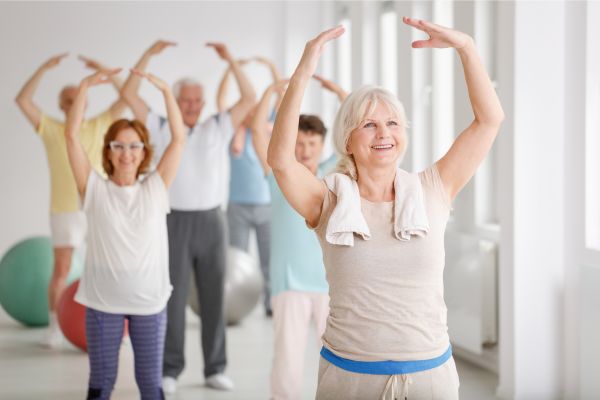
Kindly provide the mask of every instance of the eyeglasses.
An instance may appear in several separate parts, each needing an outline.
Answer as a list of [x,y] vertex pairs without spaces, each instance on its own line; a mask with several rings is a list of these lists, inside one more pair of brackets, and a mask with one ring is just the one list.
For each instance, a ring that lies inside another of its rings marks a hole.
[[125,143],[118,141],[112,141],[108,144],[111,150],[116,153],[121,153],[128,149],[134,153],[139,153],[144,147],[144,143],[140,141],[137,141],[129,143]]

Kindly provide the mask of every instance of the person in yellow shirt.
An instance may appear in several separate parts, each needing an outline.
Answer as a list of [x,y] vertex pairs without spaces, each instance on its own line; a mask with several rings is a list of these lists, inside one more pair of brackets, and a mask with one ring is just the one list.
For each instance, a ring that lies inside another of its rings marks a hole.
[[[65,123],[52,118],[38,107],[33,98],[40,81],[46,72],[58,65],[68,55],[64,53],[53,57],[40,66],[33,75],[25,84],[15,99],[20,109],[42,139],[46,150],[50,172],[51,186],[50,224],[54,253],[54,267],[48,290],[49,312],[49,327],[43,342],[50,348],[60,347],[62,336],[55,311],[61,294],[65,287],[70,267],[73,250],[83,243],[86,231],[86,219],[80,208],[75,181],[68,160],[65,137]],[[81,141],[93,167],[102,172],[101,159],[102,155],[103,137],[111,123],[121,116],[127,105],[119,98],[107,110],[94,118],[84,121],[80,131]],[[64,114],[65,120],[75,98],[77,91],[76,86],[64,86],[59,95],[59,107]],[[94,60],[79,56],[80,60],[89,68],[99,71],[108,69]],[[120,91],[121,83],[117,77],[113,77],[112,82],[117,91]]]

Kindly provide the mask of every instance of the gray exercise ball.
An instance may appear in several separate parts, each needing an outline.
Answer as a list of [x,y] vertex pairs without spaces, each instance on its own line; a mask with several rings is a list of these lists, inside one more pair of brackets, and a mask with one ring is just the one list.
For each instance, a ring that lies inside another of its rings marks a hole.
[[[229,247],[227,253],[226,265],[224,310],[226,323],[229,325],[234,325],[238,323],[252,311],[261,297],[263,285],[263,279],[256,259],[249,254],[235,247]],[[197,296],[196,286],[192,277],[190,284],[188,303],[194,312],[199,316],[199,306]]]

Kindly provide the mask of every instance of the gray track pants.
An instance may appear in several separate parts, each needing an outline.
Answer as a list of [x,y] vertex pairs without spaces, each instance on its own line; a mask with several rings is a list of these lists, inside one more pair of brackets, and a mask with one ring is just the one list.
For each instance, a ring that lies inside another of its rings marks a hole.
[[170,277],[173,289],[167,308],[167,327],[163,368],[163,376],[178,377],[185,365],[184,350],[185,328],[185,315],[191,272],[194,271],[194,283],[197,287],[198,301],[200,307],[201,329],[201,342],[204,358],[204,377],[223,372],[226,365],[226,345],[223,303],[227,237],[225,216],[219,207],[208,211],[182,211],[172,210],[167,218],[169,247]]
[[270,245],[271,233],[271,205],[247,205],[243,204],[229,203],[227,211],[229,231],[230,243],[233,246],[247,252],[249,248],[249,234],[251,229],[255,230],[257,240],[261,270],[263,276],[264,286],[264,304],[265,310],[271,310],[270,297],[269,272]]

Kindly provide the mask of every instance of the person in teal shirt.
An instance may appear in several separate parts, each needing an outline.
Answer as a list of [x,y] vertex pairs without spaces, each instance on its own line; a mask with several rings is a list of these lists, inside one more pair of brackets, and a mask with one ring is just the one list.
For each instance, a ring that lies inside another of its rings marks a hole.
[[[326,279],[321,249],[316,235],[308,229],[303,218],[291,207],[279,189],[267,160],[267,151],[270,139],[268,117],[269,104],[273,95],[282,96],[287,82],[280,81],[268,87],[259,103],[251,126],[254,149],[262,167],[271,194],[271,233],[270,272],[271,303],[273,310],[274,340],[274,357],[271,374],[271,398],[275,400],[301,398],[304,355],[309,327],[312,319],[319,339],[323,334],[329,309],[328,285]],[[301,115],[299,119],[298,136],[296,143],[296,158],[313,174],[322,176],[332,170],[338,158],[332,155],[326,162],[320,163],[326,131],[324,124],[319,117],[312,115]],[[342,102],[347,93],[331,82],[320,77],[316,77],[324,87],[336,93]]]
[[[231,141],[230,148],[230,174],[229,197],[227,212],[230,245],[247,252],[249,248],[249,238],[251,229],[255,231],[259,256],[260,265],[264,283],[263,303],[266,316],[272,316],[269,283],[269,265],[271,229],[271,198],[268,184],[264,178],[263,170],[252,145],[251,131],[249,127],[254,115],[255,107],[246,116]],[[217,104],[219,111],[229,109],[226,99],[231,72],[230,67],[225,72],[220,84],[217,96]],[[261,57],[256,57],[248,60],[239,60],[240,64],[246,64],[250,62],[256,62],[265,66],[270,70],[273,82],[280,80],[280,75],[273,62]],[[270,121],[274,120],[274,113],[280,101],[280,97],[276,102]]]

